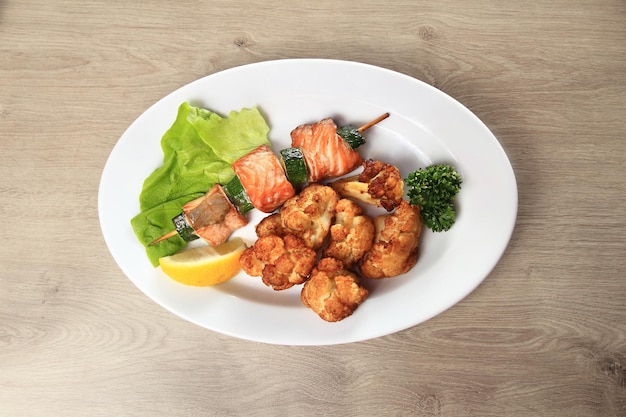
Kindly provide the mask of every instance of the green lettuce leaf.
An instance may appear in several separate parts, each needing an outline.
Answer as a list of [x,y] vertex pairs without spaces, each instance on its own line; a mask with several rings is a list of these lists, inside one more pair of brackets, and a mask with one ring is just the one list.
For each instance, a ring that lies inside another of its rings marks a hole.
[[244,155],[250,152],[262,144],[270,145],[269,140],[264,143],[260,143],[258,139],[262,137],[266,138],[269,132],[269,128],[266,124],[258,122],[264,119],[257,108],[243,109],[239,113],[232,111],[227,118],[221,118],[213,113],[208,118],[200,117],[196,117],[192,123],[196,127],[200,137],[213,151],[221,160],[231,164]]

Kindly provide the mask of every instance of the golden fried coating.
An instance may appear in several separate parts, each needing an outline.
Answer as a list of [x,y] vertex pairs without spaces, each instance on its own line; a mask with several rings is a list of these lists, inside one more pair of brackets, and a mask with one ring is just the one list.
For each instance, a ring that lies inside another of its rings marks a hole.
[[339,260],[343,262],[345,268],[350,269],[370,250],[373,245],[375,234],[375,228],[372,218],[363,213],[363,209],[356,203],[348,199],[340,199],[336,206],[336,213],[334,223],[330,229],[330,240],[329,244],[322,254],[326,257],[331,257]]
[[337,193],[330,187],[318,184],[310,184],[301,191],[299,195],[293,197],[286,201],[280,211],[283,230],[285,234],[292,234],[300,238],[305,242],[307,246],[315,250],[320,248],[329,232],[332,220],[335,214],[336,205],[339,199]]
[[306,246],[302,240],[292,235],[287,235],[283,237],[272,235],[268,235],[258,239],[252,247],[245,249],[240,258],[240,264],[243,270],[249,275],[262,277],[263,282],[277,291],[287,289],[293,286],[305,282],[316,262],[316,252]]
[[375,219],[376,235],[374,244],[371,250],[366,253],[359,266],[361,274],[367,278],[380,278],[393,277],[406,272],[416,264],[418,255],[418,247],[422,226],[419,207],[403,201],[394,213],[380,216]]
[[344,269],[342,262],[333,258],[322,258],[311,274],[310,278],[304,285],[301,292],[301,301],[326,321],[333,322],[339,321],[351,315],[355,310],[368,296],[368,290],[360,286],[358,276],[354,273]]
[[349,197],[370,204],[385,208],[388,211],[393,211],[402,201],[404,194],[404,183],[399,170],[396,166],[379,161],[369,159],[363,162],[364,169],[359,175],[341,179],[329,184],[336,191],[343,197]]
[[259,237],[267,236],[271,235],[282,236],[284,235],[280,213],[274,213],[262,219],[256,227],[255,230],[258,238]]

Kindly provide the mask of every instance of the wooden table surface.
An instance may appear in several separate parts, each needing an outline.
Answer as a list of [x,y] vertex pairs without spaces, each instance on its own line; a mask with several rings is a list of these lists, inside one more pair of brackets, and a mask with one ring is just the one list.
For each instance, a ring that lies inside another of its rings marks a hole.
[[[0,416],[298,416],[321,415],[370,416],[626,416],[626,4],[623,0],[491,1],[287,1],[283,2],[251,1],[146,1],[6,0],[0,3],[0,231]],[[520,196],[517,222],[510,244],[495,269],[475,291],[447,311],[419,325],[391,335],[356,343],[322,347],[275,346],[233,338],[196,326],[163,309],[138,290],[115,263],[102,237],[98,216],[98,185],[107,157],[123,132],[145,109],[170,92],[198,78],[239,65],[268,60],[304,57],[360,61],[402,72],[434,86],[460,101],[483,121],[501,142],[515,171]]]

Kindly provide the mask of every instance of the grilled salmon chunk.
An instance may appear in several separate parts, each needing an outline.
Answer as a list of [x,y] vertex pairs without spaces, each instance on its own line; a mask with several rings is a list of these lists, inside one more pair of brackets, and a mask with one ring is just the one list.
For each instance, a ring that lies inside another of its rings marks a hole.
[[305,124],[297,127],[291,132],[292,146],[301,149],[307,166],[309,182],[317,182],[323,179],[342,176],[356,169],[362,162],[360,155],[342,138],[337,133],[337,126],[332,119],[327,118],[313,124]]
[[241,214],[237,210],[224,193],[223,189],[219,184],[215,184],[204,196],[189,202],[183,206],[183,211],[186,221],[194,230],[196,234],[210,244],[216,246],[226,241],[234,231],[246,225],[248,220]]
[[252,204],[255,208],[263,212],[271,213],[283,204],[286,200],[295,195],[295,191],[292,185],[288,180],[280,162],[280,161],[268,145],[261,145],[253,151],[242,157],[233,163],[232,167],[238,177]]

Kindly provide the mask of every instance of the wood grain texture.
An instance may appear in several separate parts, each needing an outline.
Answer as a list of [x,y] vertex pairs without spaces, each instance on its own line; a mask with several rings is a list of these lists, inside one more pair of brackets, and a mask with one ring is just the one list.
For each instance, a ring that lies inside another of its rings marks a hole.
[[[0,3],[0,201],[0,415],[13,416],[236,416],[493,416],[626,417],[626,196],[626,3],[620,0],[494,1],[487,0],[314,2],[200,1],[162,2],[8,0]],[[116,140],[140,113],[169,92],[197,78],[241,64],[294,57],[320,57],[362,61],[406,73],[445,91],[478,115],[500,140],[515,170],[519,191],[518,221],[510,245],[499,264],[479,288],[450,310],[420,325],[392,335],[355,344],[321,347],[270,346],[235,339],[198,328],[161,309],[136,289],[114,263],[101,236],[97,213],[97,192],[102,169]]]

